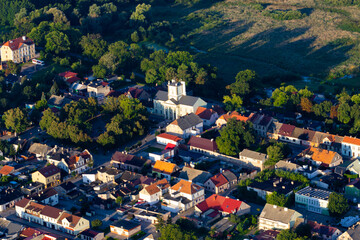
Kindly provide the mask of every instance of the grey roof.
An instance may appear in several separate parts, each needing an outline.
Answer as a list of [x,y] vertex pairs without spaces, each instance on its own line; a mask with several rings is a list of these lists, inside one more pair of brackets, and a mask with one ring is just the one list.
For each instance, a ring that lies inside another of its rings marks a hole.
[[168,99],[168,92],[160,90],[156,93],[156,94],[154,99],[156,100],[167,101]]
[[52,105],[62,107],[71,102],[72,100],[63,96],[52,95],[48,101],[47,103],[50,105]]
[[124,220],[120,220],[120,221],[115,222],[112,224],[111,225],[122,228],[128,230],[130,230],[135,228],[139,226],[141,224],[136,222]]
[[238,180],[236,175],[232,172],[229,170],[224,170],[222,173],[229,182],[236,181]]
[[288,171],[293,171],[299,168],[300,166],[294,163],[281,160],[277,163],[276,162],[275,168],[279,169],[290,170]]
[[121,172],[120,170],[113,168],[102,168],[98,170],[98,172],[105,173],[106,171],[106,174],[111,175],[115,175],[113,176],[120,174]]
[[293,215],[297,212],[296,211],[291,209],[270,204],[266,204],[263,210],[260,215],[260,218],[264,218],[270,220],[279,222],[287,224],[289,224]]
[[171,124],[177,125],[183,130],[185,130],[193,127],[203,122],[203,120],[198,116],[193,113],[191,113],[174,120]]
[[[13,235],[18,233],[22,230],[23,226],[12,222],[4,218],[0,218],[0,232],[4,232],[8,235]],[[0,238],[2,239],[6,239],[6,237],[4,238]]]
[[181,171],[178,178],[191,181],[195,183],[201,183],[201,184],[205,183],[208,179],[212,177],[212,174],[206,171],[198,170],[199,169],[194,169],[190,167],[184,167]]
[[347,232],[351,238],[353,240],[360,240],[360,224],[356,224],[354,227],[350,227],[347,231]]
[[357,159],[354,161],[345,168],[348,170],[352,169],[359,174],[360,172],[360,161]]
[[202,98],[190,96],[185,95],[187,96],[182,96],[178,102],[179,104],[184,105],[192,106],[200,99]]
[[306,196],[313,198],[321,199],[326,200],[328,200],[331,193],[330,191],[323,190],[310,187],[311,186],[308,186],[302,189],[297,192],[296,193],[296,194]]
[[38,154],[44,156],[51,150],[51,147],[47,146],[49,145],[37,143],[33,143],[30,147],[28,151],[29,153]]
[[3,205],[20,198],[24,196],[23,195],[18,189],[8,189],[0,191],[0,205]]
[[262,153],[257,152],[249,150],[250,149],[244,149],[243,151],[239,153],[239,156],[247,157],[250,158],[262,161],[263,162],[265,162],[267,158],[267,155]]

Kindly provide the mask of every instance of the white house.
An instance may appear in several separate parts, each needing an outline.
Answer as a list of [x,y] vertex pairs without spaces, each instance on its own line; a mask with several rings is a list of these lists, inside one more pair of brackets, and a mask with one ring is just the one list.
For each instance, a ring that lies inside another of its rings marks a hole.
[[342,147],[341,151],[343,156],[353,157],[358,158],[356,157],[360,157],[360,139],[356,138],[350,137],[345,136],[342,143]]
[[162,179],[142,189],[139,194],[139,200],[143,200],[150,204],[151,205],[156,203],[162,198],[163,194],[167,193],[170,186],[170,185],[166,179]]
[[191,136],[198,135],[203,131],[203,121],[198,116],[193,113],[188,114],[180,117],[172,122],[166,127],[166,131],[169,133],[176,135],[185,139]]
[[205,101],[200,98],[186,95],[186,87],[184,81],[178,82],[173,80],[170,82],[168,82],[168,92],[164,91],[158,91],[153,101],[154,105],[153,113],[163,116],[167,119],[176,119],[187,114],[196,112],[198,107],[208,105]]
[[308,210],[309,211],[325,215],[329,215],[328,206],[329,201],[328,200],[331,193],[332,192],[324,190],[313,188],[309,186],[308,186],[303,189],[302,189],[295,193],[295,202],[296,206],[304,208]]
[[283,207],[278,206],[269,204],[266,204],[264,208],[259,217],[259,225],[258,225],[260,230],[283,230],[290,229],[294,226],[296,219],[301,218],[303,218],[301,214],[294,210]]
[[203,121],[205,126],[209,127],[215,124],[216,121],[219,117],[218,113],[215,110],[203,107],[198,107],[198,108],[195,114],[200,117]]
[[169,133],[162,133],[156,136],[156,141],[158,144],[165,145],[169,144],[169,143],[174,145],[177,146],[181,143],[185,142],[184,141],[183,139],[175,135],[173,135]]

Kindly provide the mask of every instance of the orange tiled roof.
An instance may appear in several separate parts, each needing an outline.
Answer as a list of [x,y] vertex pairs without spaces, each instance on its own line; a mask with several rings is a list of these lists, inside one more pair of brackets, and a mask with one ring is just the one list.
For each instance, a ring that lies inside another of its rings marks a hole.
[[229,114],[229,113],[224,114],[218,119],[222,119],[226,121],[227,122],[230,120],[228,119],[234,118],[238,121],[242,121],[246,122],[249,118],[242,115],[235,111],[234,111]]
[[3,46],[7,46],[11,48],[11,50],[16,50],[20,48],[23,44],[31,45],[34,44],[33,40],[29,38],[26,37],[25,41],[23,38],[24,37],[21,37],[11,40],[8,41],[3,44]]
[[336,152],[322,149],[318,148],[311,147],[310,150],[310,152],[314,153],[312,155],[312,160],[319,162],[321,162],[327,164],[331,164],[336,154]]
[[175,164],[163,161],[156,161],[156,163],[154,165],[153,170],[159,172],[170,174],[174,172],[176,168],[177,165]]
[[352,138],[352,137],[345,136],[343,140],[344,143],[350,143],[348,144],[359,145],[360,147],[360,139],[356,138]]
[[145,188],[147,192],[151,195],[152,195],[160,191],[160,189],[162,189],[170,187],[170,185],[166,179],[164,179],[157,181],[157,182],[150,185]]
[[11,173],[14,169],[15,168],[7,165],[4,166],[4,167],[0,169],[0,175],[7,175]]
[[212,115],[216,113],[213,109],[210,109],[202,107],[198,107],[196,113],[194,113],[200,117],[200,118],[210,120]]
[[188,194],[193,194],[197,192],[203,188],[198,185],[188,181],[182,179],[182,180],[170,188],[173,189],[171,190],[182,192]]

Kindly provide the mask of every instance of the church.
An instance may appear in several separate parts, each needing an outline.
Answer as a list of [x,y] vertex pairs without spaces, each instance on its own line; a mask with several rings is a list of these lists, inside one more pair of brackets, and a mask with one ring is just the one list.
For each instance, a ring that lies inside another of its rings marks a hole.
[[186,89],[185,82],[183,81],[178,82],[174,80],[170,81],[172,82],[168,82],[168,91],[158,91],[154,99],[154,107],[153,114],[161,115],[170,120],[176,119],[189,113],[196,113],[198,107],[206,107],[207,103],[199,97],[195,97],[186,95]]

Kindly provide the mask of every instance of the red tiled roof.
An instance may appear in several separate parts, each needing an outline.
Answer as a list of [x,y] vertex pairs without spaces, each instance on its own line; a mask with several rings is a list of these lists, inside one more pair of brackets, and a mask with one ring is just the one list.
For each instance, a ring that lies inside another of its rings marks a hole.
[[334,227],[320,224],[316,222],[312,221],[310,221],[306,222],[311,226],[311,232],[314,232],[319,234],[320,236],[325,235],[329,237],[333,235],[338,229]]
[[199,116],[199,117],[203,119],[210,120],[212,115],[216,113],[213,109],[210,109],[202,107],[198,107],[196,112],[195,114]]
[[287,124],[283,124],[279,130],[279,134],[285,136],[291,136],[293,131],[294,131],[295,127],[295,126]]
[[11,48],[11,50],[16,50],[20,48],[23,44],[31,45],[34,44],[33,40],[29,38],[26,37],[26,40],[23,40],[23,37],[21,37],[11,40],[8,41],[3,44],[3,46],[7,46]]
[[134,98],[138,98],[144,90],[143,89],[135,88],[130,88],[128,91],[129,94]]
[[181,141],[183,139],[179,137],[171,134],[166,133],[162,133],[156,136],[162,138],[163,138],[177,142]]
[[200,209],[202,212],[206,212],[207,210],[212,209],[219,211],[228,213],[230,214],[238,211],[241,206],[242,202],[243,201],[236,200],[231,198],[225,197],[215,194],[213,194],[213,195],[209,197],[202,202],[196,205],[196,207]]
[[82,80],[80,78],[75,76],[76,77],[71,77],[65,81],[68,82],[70,84],[74,84],[72,83]]
[[343,140],[344,143],[350,143],[348,144],[359,145],[360,147],[360,139],[351,137],[345,136]]
[[27,206],[26,205],[31,201],[29,199],[25,198],[23,198],[23,199],[15,203],[15,207],[16,206],[23,208]]
[[210,179],[214,184],[217,187],[219,187],[223,185],[228,183],[228,180],[220,173],[217,174],[210,178]]
[[216,150],[217,152],[218,148],[215,140],[210,140],[208,139],[195,136],[192,136],[188,143],[188,145],[192,146],[193,147],[202,149],[215,152]]
[[7,165],[3,166],[0,170],[0,175],[7,175],[11,173],[14,169],[15,168]]
[[176,145],[169,143],[168,143],[165,148],[165,150],[169,149],[173,149],[177,146]]
[[76,73],[69,71],[67,71],[65,72],[57,74],[61,77],[68,78],[75,77],[79,74],[77,73]]
[[23,237],[31,237],[35,235],[35,234],[38,235],[42,234],[42,232],[38,230],[34,229],[30,227],[28,227],[24,229],[20,232],[20,236]]

